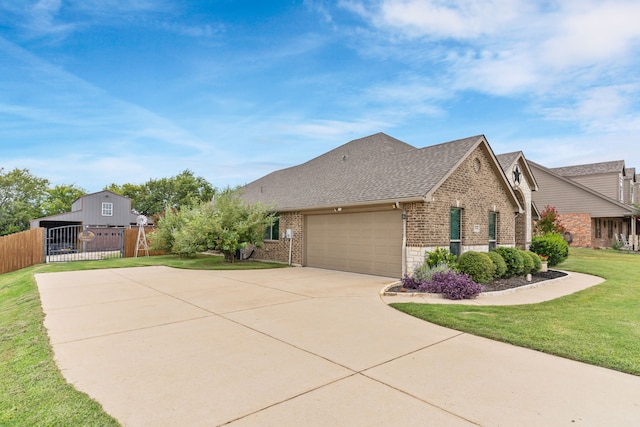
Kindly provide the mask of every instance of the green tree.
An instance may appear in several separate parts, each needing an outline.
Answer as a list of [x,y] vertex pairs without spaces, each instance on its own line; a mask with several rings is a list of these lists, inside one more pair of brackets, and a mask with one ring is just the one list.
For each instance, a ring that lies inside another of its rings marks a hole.
[[4,235],[26,230],[30,228],[30,220],[43,216],[42,205],[47,196],[48,180],[34,176],[26,169],[20,169],[16,168],[8,172],[4,172],[4,168],[0,168],[0,235]]
[[135,209],[134,203],[140,198],[143,191],[143,185],[139,185],[135,184],[127,183],[120,185],[113,183],[102,189],[130,198],[132,201],[132,209]]
[[141,185],[131,184],[125,184],[121,185],[111,184],[103,189],[128,197],[132,200],[132,209],[147,216],[158,215],[170,209],[181,210],[185,208],[197,206],[204,202],[210,201],[215,193],[214,187],[204,178],[195,176],[193,172],[187,169],[176,176],[170,178],[152,179]]
[[49,216],[72,211],[71,210],[72,204],[77,198],[86,194],[86,190],[79,188],[72,184],[73,185],[56,185],[52,188],[48,188],[46,191],[47,195],[42,205],[42,210],[43,216]]
[[238,190],[228,188],[216,195],[214,203],[203,203],[196,207],[188,207],[179,211],[175,210],[168,211],[156,221],[157,231],[151,235],[152,246],[182,256],[189,256],[208,250],[217,250],[223,253],[227,261],[234,262],[236,251],[242,249],[250,243],[261,247],[265,228],[273,224],[274,216],[269,209],[260,204],[247,204],[240,196]]

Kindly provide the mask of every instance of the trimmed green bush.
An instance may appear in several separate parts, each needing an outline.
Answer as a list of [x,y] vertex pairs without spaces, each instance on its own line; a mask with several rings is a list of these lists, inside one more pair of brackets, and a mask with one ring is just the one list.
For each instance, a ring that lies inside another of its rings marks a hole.
[[498,247],[493,250],[500,254],[506,263],[507,269],[504,277],[509,277],[522,275],[524,271],[524,263],[522,254],[520,249],[512,247]]
[[532,243],[530,249],[534,253],[548,257],[548,266],[552,267],[567,259],[569,254],[569,248],[568,244],[560,234],[554,233],[548,233],[541,236],[534,236],[532,239]]
[[471,251],[469,251],[462,254],[458,259],[457,269],[459,272],[466,273],[475,283],[486,283],[492,280],[494,276],[496,268],[493,262],[486,253]]
[[502,256],[498,252],[492,251],[487,254],[494,264],[495,268],[494,279],[500,278],[504,276],[507,270],[506,264]]
[[542,262],[540,258],[536,253],[529,251],[527,251],[534,263],[534,268],[533,273],[538,272],[540,271],[542,266]]
[[523,259],[523,273],[524,275],[533,273],[535,269],[535,265],[533,260],[528,251],[520,250],[520,253]]

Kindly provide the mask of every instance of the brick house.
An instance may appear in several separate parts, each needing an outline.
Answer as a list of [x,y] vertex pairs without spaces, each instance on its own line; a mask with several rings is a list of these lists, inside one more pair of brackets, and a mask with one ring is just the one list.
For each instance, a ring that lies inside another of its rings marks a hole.
[[[560,220],[568,231],[565,237],[571,246],[602,248],[611,247],[616,237],[622,234],[630,241],[633,247],[637,249],[637,220],[636,209],[624,199],[631,196],[631,185],[625,177],[627,172],[623,161],[607,162],[550,169],[530,161],[528,162],[540,185],[540,190],[533,194],[533,200],[541,209],[547,205],[555,207],[560,215]],[[627,182],[628,191],[624,190]]]
[[[516,195],[485,137],[481,135],[423,148],[417,148],[382,133],[370,136],[352,141],[300,165],[273,172],[243,187],[243,198],[249,202],[261,202],[270,206],[278,213],[279,222],[268,230],[264,247],[257,251],[256,258],[307,266],[395,277],[410,272],[423,261],[425,252],[444,246],[458,254],[469,250],[487,251],[494,245],[515,246],[515,215],[524,213]],[[286,238],[287,230],[292,230],[292,239]]]

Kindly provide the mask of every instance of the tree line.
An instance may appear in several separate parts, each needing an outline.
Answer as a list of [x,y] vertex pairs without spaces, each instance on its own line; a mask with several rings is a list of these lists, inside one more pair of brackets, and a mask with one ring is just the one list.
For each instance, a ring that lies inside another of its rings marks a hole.
[[[74,184],[51,185],[48,179],[35,176],[27,169],[16,168],[10,171],[0,168],[0,235],[6,235],[30,229],[30,220],[70,212],[73,201],[88,193],[84,189]],[[187,169],[179,174],[170,178],[152,179],[142,184],[134,184],[128,183],[120,185],[113,183],[103,188],[130,198],[135,212],[151,217],[160,215],[168,209],[179,210],[185,207],[192,207],[212,200],[216,190],[207,180]]]
[[[277,218],[270,208],[259,204],[250,205],[241,200],[239,188],[218,190],[203,178],[196,176],[189,169],[171,178],[151,179],[143,184],[110,184],[103,189],[131,198],[132,211],[152,217],[157,231],[150,236],[153,247],[182,256],[191,256],[207,250],[217,250],[225,255],[226,260],[234,262],[238,251],[250,244],[261,247],[265,229],[274,224]],[[26,169],[15,169],[6,173],[0,167],[0,236],[30,229],[30,220],[72,211],[72,203],[87,192],[83,189],[74,185],[51,185],[47,179],[36,177]]]

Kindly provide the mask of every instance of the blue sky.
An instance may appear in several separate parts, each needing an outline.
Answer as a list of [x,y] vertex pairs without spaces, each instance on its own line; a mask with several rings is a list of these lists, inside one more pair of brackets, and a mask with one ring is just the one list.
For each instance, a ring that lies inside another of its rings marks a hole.
[[171,177],[188,168],[217,187],[244,184],[278,169],[299,164],[351,140],[382,131],[415,146],[421,147],[484,133],[496,154],[522,150],[527,158],[550,167],[624,159],[627,167],[640,167],[640,1],[560,0],[556,1],[494,0],[191,1],[173,0],[0,0],[0,168],[25,168],[55,184],[74,184],[92,193],[111,183],[142,183],[152,178]]

